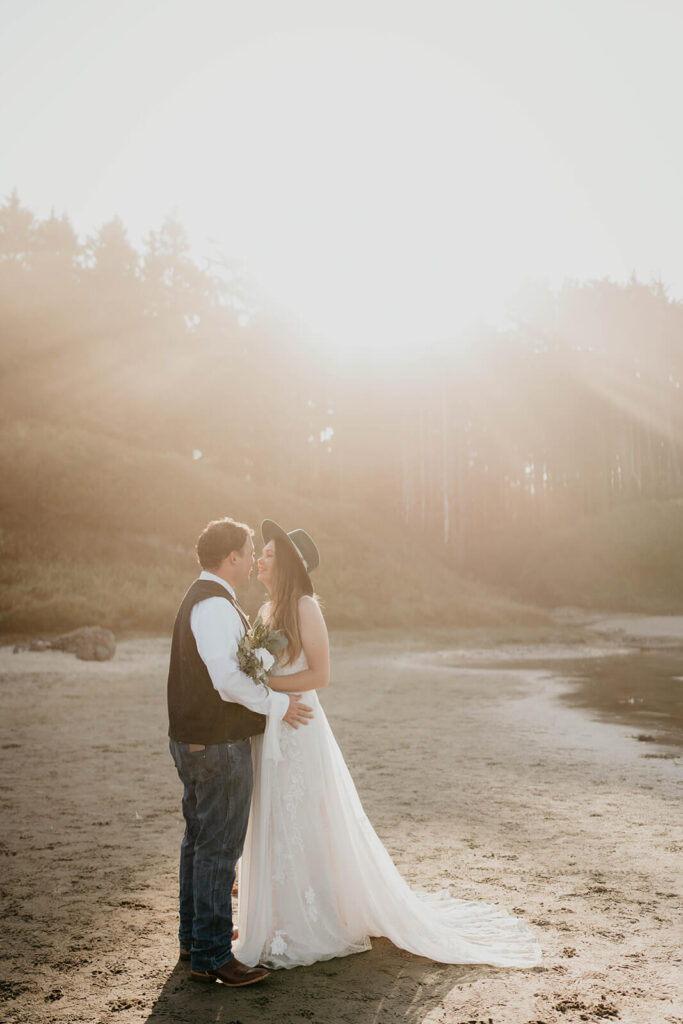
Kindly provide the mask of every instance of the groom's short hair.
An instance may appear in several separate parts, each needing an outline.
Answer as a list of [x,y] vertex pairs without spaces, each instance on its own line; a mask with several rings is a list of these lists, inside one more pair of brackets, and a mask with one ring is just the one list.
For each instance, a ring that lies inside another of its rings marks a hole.
[[207,525],[198,538],[196,546],[197,557],[204,570],[211,571],[219,567],[226,557],[233,551],[241,551],[249,536],[253,536],[254,532],[248,525],[234,521],[228,517],[212,521]]

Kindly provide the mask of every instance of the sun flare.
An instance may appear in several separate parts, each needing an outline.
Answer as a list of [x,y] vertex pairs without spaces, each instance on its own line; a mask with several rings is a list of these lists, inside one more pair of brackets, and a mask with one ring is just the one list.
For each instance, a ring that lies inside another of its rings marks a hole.
[[274,37],[240,51],[229,63],[214,61],[197,74],[177,77],[177,88],[153,114],[153,123],[142,122],[101,188],[108,192],[126,179],[120,170],[134,155],[143,172],[128,195],[121,194],[121,207],[130,209],[144,197],[183,196],[175,206],[199,256],[225,255],[245,260],[267,294],[296,314],[320,339],[347,349],[399,350],[451,335],[477,316],[500,318],[506,297],[527,276],[555,279],[581,259],[586,235],[594,241],[595,268],[611,260],[610,241],[576,185],[555,160],[541,133],[519,108],[467,66],[450,61],[437,50],[404,39],[348,33],[302,33]]
[[[408,352],[440,339],[451,345],[463,326],[480,317],[502,321],[507,298],[525,279],[566,280],[657,278],[682,295],[678,191],[683,155],[680,137],[671,131],[680,92],[679,14],[607,1],[598,7],[583,0],[564,8],[528,0],[520,4],[435,3],[420,11],[381,1],[363,5],[241,5],[204,0],[190,8],[184,0],[145,4],[122,0],[102,17],[97,4],[10,4],[0,44],[0,82],[15,100],[0,110],[7,146],[0,178],[42,216],[65,212],[83,238],[117,214],[137,245],[171,213],[185,226],[198,261],[224,256],[247,265],[262,294],[288,310],[318,339],[342,351]],[[41,69],[30,80],[24,68]]]

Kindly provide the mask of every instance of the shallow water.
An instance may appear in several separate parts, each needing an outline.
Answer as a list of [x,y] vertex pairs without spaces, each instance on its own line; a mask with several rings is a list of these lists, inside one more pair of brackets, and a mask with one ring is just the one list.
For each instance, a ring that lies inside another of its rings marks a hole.
[[[658,639],[629,636],[620,628],[608,639],[567,643],[557,642],[506,643],[487,648],[450,648],[436,653],[442,664],[459,668],[473,667],[502,670],[507,668],[541,670],[567,684],[559,696],[569,706],[584,709],[600,719],[632,727],[633,737],[645,743],[683,747],[683,644],[670,637],[664,645]],[[643,756],[676,757],[660,750]]]
[[[640,650],[626,654],[566,662],[555,666],[557,676],[570,681],[571,685],[561,698],[572,706],[590,709],[598,713],[599,717],[633,727],[633,736],[644,742],[667,744],[683,747],[683,646],[661,650]],[[652,756],[667,756],[661,753]]]

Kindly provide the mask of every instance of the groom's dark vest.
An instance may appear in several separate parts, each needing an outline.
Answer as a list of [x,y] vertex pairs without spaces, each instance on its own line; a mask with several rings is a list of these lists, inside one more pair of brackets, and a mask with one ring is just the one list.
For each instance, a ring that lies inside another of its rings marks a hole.
[[264,716],[251,711],[241,704],[223,701],[214,687],[205,664],[199,654],[191,625],[191,613],[195,604],[208,598],[219,597],[236,606],[230,595],[222,585],[214,581],[197,579],[189,588],[181,604],[174,624],[168,681],[169,736],[179,742],[206,744],[216,744],[241,739],[264,732],[266,721]]

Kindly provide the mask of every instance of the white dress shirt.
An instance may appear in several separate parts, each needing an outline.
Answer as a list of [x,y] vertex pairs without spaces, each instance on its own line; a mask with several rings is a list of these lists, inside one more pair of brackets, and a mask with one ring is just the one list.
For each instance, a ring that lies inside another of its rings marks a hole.
[[[190,623],[200,656],[205,663],[214,687],[224,701],[238,703],[255,712],[281,720],[289,707],[289,698],[287,694],[266,690],[239,669],[237,654],[238,644],[244,634],[244,627],[238,612],[230,602],[220,597],[211,597],[198,602],[192,609]],[[199,578],[219,583],[235,598],[234,590],[226,581],[208,571],[202,571]]]

